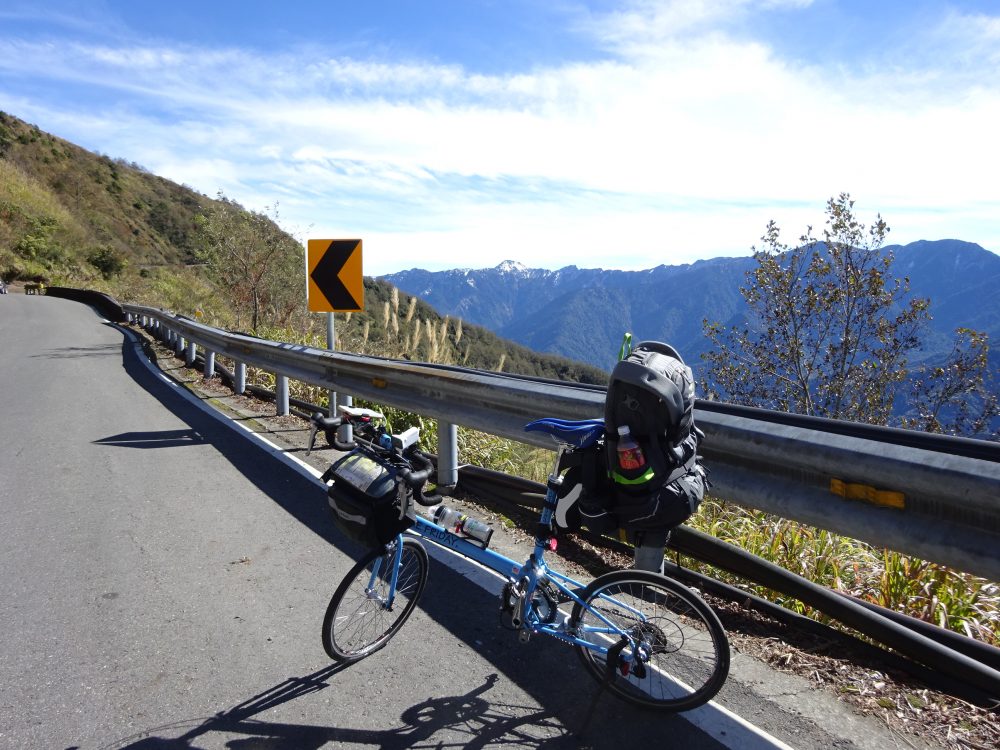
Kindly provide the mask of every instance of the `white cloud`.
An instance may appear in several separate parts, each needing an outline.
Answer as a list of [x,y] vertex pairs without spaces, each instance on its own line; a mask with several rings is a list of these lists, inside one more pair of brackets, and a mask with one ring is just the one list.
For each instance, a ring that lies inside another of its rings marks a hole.
[[376,258],[378,274],[406,266],[486,265],[511,257],[532,265],[646,266],[748,251],[772,217],[795,235],[821,220],[825,200],[844,190],[888,219],[900,241],[955,235],[1000,250],[1000,232],[992,218],[1000,201],[1000,151],[992,146],[1000,119],[1000,20],[951,14],[912,44],[933,49],[906,67],[805,63],[787,60],[763,41],[734,36],[728,29],[750,14],[809,5],[795,0],[660,3],[645,0],[580,24],[615,54],[507,75],[472,74],[459,65],[392,60],[324,59],[316,49],[265,57],[248,51],[165,46],[7,43],[0,47],[0,69],[90,88],[112,103],[103,114],[63,100],[46,107],[25,99],[2,105],[16,114],[35,112],[55,132],[213,195],[219,189],[252,209],[279,203],[290,222],[304,230],[366,237],[366,261]]
[[589,15],[580,22],[580,29],[601,41],[606,47],[622,57],[656,56],[670,43],[702,33],[712,33],[721,25],[731,25],[753,13],[785,9],[802,9],[811,5],[813,0],[626,0],[615,10]]

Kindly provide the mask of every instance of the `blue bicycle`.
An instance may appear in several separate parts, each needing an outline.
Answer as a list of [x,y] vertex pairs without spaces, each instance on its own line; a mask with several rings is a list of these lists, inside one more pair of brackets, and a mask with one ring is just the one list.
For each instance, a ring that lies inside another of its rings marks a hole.
[[[360,442],[341,475],[369,488],[385,484],[397,488],[386,495],[393,511],[385,515],[391,529],[374,542],[375,548],[356,564],[338,586],[328,606],[323,624],[323,646],[332,659],[342,662],[356,662],[386,645],[412,613],[425,587],[429,564],[421,539],[472,559],[506,578],[500,601],[501,622],[525,642],[539,632],[574,646],[587,671],[603,686],[619,697],[640,707],[679,712],[702,705],[716,695],[728,676],[730,655],[728,640],[717,615],[695,592],[662,574],[630,569],[605,573],[585,586],[547,566],[545,555],[556,548],[553,521],[561,479],[559,469],[564,452],[589,448],[603,436],[603,420],[571,421],[545,418],[526,425],[526,430],[544,432],[554,439],[558,447],[532,553],[522,564],[486,548],[483,544],[413,513],[413,504],[436,505],[441,498],[424,496],[423,487],[433,468],[428,459],[413,446],[385,439],[384,444]],[[340,523],[357,513],[334,507]],[[323,479],[337,483],[337,473],[328,471]]]

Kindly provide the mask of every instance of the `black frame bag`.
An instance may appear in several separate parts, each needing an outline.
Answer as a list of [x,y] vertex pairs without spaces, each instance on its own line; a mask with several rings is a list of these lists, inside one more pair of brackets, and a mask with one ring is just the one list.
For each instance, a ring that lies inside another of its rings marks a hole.
[[595,533],[605,533],[618,527],[617,517],[611,512],[614,505],[614,487],[608,476],[604,445],[602,440],[592,446],[563,453],[558,471],[562,476],[562,482],[557,492],[557,503],[554,518],[557,527],[566,531],[578,531],[582,526]]
[[565,453],[559,468],[563,480],[557,492],[557,504],[554,519],[558,528],[570,532],[585,528],[594,533],[603,534],[618,529],[637,531],[670,529],[684,522],[698,510],[708,485],[705,470],[697,458],[696,452],[700,436],[693,430],[681,446],[688,459],[670,473],[660,484],[646,487],[641,491],[621,491],[609,476],[605,446],[600,442],[589,448]]

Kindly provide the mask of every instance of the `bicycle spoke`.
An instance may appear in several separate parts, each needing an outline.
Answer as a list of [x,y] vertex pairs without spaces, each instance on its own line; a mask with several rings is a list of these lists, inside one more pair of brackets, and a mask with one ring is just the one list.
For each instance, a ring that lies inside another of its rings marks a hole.
[[329,655],[340,661],[356,661],[384,646],[408,618],[422,593],[427,578],[428,560],[423,548],[416,540],[404,539],[402,545],[395,592],[392,591],[392,579],[395,563],[395,544],[384,552],[373,552],[356,565],[340,584],[329,605],[323,627],[323,644]]
[[709,700],[718,690],[728,673],[729,654],[724,632],[711,610],[690,591],[662,576],[634,571],[623,571],[606,575],[592,583],[584,606],[574,608],[573,623],[579,637],[597,648],[578,648],[579,654],[593,675],[603,681],[606,674],[604,659],[607,649],[625,639],[627,644],[614,671],[615,677],[609,688],[624,698],[643,705],[670,710],[686,710]]

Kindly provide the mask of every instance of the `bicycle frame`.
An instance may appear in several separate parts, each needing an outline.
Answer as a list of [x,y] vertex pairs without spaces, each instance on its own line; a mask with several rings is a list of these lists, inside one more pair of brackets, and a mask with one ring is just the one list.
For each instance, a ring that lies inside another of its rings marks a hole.
[[[568,617],[562,612],[550,622],[543,622],[534,606],[533,597],[541,582],[551,583],[561,595],[585,608],[607,627],[602,628],[590,627],[588,632],[608,635],[609,642],[624,639],[633,645],[631,636],[586,603],[576,592],[586,588],[583,584],[548,567],[545,562],[545,551],[549,549],[549,539],[536,536],[533,553],[522,563],[470,541],[418,515],[415,524],[406,533],[426,540],[438,546],[467,558],[496,573],[514,585],[523,586],[518,592],[519,607],[513,624],[520,632],[543,633],[568,643],[606,654],[609,649],[578,637],[567,629]],[[550,528],[557,502],[557,489],[561,483],[558,471],[562,455],[568,447],[560,445],[548,486],[544,505],[540,519],[540,529]],[[402,551],[401,534],[397,539],[387,607],[391,608],[395,593]],[[616,599],[605,597],[607,601],[630,611],[643,620],[643,614],[632,607]],[[380,560],[373,569],[368,591],[373,589],[381,564]],[[632,655],[623,653],[622,658],[629,661]]]

